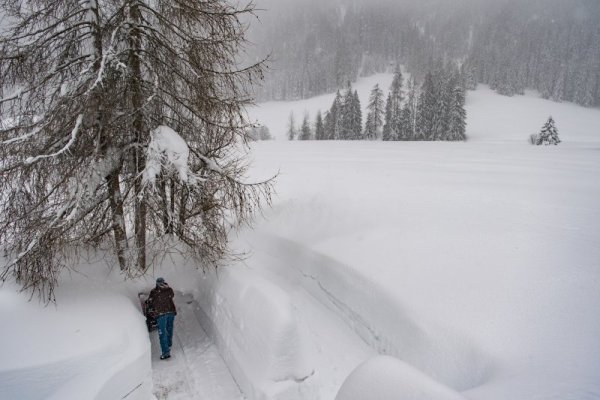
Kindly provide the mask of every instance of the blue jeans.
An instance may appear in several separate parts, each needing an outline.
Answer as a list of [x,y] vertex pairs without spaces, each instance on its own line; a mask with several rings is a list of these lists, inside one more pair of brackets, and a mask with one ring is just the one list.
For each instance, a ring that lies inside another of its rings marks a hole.
[[166,355],[170,354],[170,347],[172,346],[173,326],[175,315],[174,313],[166,313],[168,314],[163,314],[157,317],[157,321],[159,337],[162,355]]

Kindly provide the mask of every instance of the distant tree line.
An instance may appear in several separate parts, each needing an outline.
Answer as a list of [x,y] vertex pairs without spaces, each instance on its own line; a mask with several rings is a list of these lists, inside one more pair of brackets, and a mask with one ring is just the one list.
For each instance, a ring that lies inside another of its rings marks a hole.
[[247,136],[250,141],[263,141],[272,140],[273,138],[268,127],[264,125],[257,125],[249,128]]
[[440,63],[436,69],[427,73],[419,90],[413,77],[409,80],[405,92],[403,83],[404,79],[400,68],[396,67],[389,93],[384,105],[384,93],[376,84],[371,91],[367,107],[368,111],[364,128],[362,122],[363,118],[358,92],[348,83],[344,94],[337,91],[335,99],[323,118],[320,110],[317,114],[313,130],[309,122],[309,115],[305,114],[300,130],[296,129],[293,112],[289,117],[288,136],[289,140],[371,140],[380,139],[384,141],[462,141],[466,140],[465,88],[467,83],[467,78],[457,67]]
[[272,52],[275,68],[267,72],[265,82],[258,94],[261,100],[286,100],[304,98],[334,91],[359,77],[389,70],[391,62],[400,61],[415,78],[423,81],[426,71],[434,69],[437,59],[463,64],[472,82],[467,88],[473,90],[478,82],[488,84],[499,93],[505,95],[523,94],[526,88],[537,89],[543,97],[558,101],[572,101],[585,106],[600,105],[600,2],[585,0],[547,0],[482,2],[473,0],[414,2],[375,0],[357,0],[350,2],[308,0],[292,2],[288,0],[261,0],[258,5],[270,10],[262,17],[262,24],[253,24],[251,33],[254,42],[261,44],[249,53],[251,59]]

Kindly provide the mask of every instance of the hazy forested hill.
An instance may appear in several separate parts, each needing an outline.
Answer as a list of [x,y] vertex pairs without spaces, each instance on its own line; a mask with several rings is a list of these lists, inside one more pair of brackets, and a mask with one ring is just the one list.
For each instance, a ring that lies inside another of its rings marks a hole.
[[387,70],[398,60],[419,79],[440,60],[459,63],[480,82],[489,84],[492,88],[505,95],[521,94],[525,88],[537,89],[543,97],[559,101],[572,101],[588,106],[600,104],[600,2],[593,0],[427,0],[418,2],[398,0],[258,0],[258,7],[269,11],[257,13],[261,23],[251,23],[250,36],[256,45],[248,55],[253,59],[271,53],[272,62],[258,99],[298,99],[332,91],[359,77]]

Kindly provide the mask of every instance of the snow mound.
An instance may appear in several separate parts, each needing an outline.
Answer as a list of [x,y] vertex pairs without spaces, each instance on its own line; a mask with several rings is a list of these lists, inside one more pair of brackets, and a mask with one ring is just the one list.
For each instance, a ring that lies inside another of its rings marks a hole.
[[[262,232],[262,237],[256,232],[252,241],[252,247],[284,259],[294,260],[284,273],[290,276],[296,275],[296,280],[305,290],[338,315],[363,341],[380,354],[390,355],[402,359],[448,386],[460,391],[466,390],[479,385],[487,380],[493,366],[492,362],[472,338],[463,333],[441,326],[422,315],[418,315],[407,308],[382,286],[354,270],[350,266],[295,242]],[[279,270],[284,271],[284,267],[279,266]]]
[[296,321],[294,309],[288,294],[272,283],[245,270],[224,267],[217,273],[207,272],[207,277],[200,291],[196,296],[200,298],[200,317],[218,346],[236,381],[249,399],[289,400],[307,398],[306,393],[312,391],[310,381],[313,371],[306,357],[304,334]]
[[377,356],[363,363],[353,371],[343,384],[335,399],[338,400],[460,400],[465,399],[456,392],[434,380],[405,362],[389,356]]
[[93,399],[100,400],[121,399],[146,400],[151,397],[150,348],[144,321],[138,309],[126,297],[109,291],[87,289],[62,288],[58,306],[43,306],[34,301],[28,302],[28,297],[6,282],[0,291],[0,314],[5,321],[12,321],[3,327],[2,339],[6,343],[0,363],[0,399],[55,399],[66,400]]

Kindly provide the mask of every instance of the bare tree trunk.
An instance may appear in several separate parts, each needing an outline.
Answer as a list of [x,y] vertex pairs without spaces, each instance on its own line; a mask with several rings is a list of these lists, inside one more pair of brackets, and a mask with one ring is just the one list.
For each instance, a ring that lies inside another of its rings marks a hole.
[[171,212],[171,207],[167,193],[167,178],[162,173],[158,180],[158,188],[159,192],[162,202],[162,219],[164,231],[165,234],[173,234],[173,223],[172,219],[173,215]]
[[[120,187],[119,178],[120,165],[106,177],[108,195],[110,208],[112,216],[112,227],[115,243],[116,252],[120,270],[125,271],[127,267],[126,253],[128,246],[124,216],[123,199]],[[94,91],[92,105],[95,115],[93,130],[97,133],[97,152],[102,159],[107,158],[111,141],[110,134],[104,129],[105,112],[102,100],[102,85],[98,85]],[[89,8],[93,16],[92,33],[96,59],[93,66],[94,71],[97,75],[101,69],[101,61],[103,57],[103,50],[102,33],[100,29],[100,15],[97,6]]]
[[170,181],[170,200],[171,202],[170,207],[171,205],[170,212],[170,232],[171,234],[175,232],[175,226],[176,204],[176,184],[175,180],[171,178]]
[[186,213],[188,197],[188,191],[186,187],[182,187],[180,193],[180,201],[179,218],[178,235],[181,239],[184,235],[184,230],[186,218],[187,218]]
[[133,147],[135,168],[134,169],[135,176],[134,187],[134,214],[135,242],[137,253],[137,269],[146,270],[146,218],[147,210],[146,203],[143,193],[144,188],[142,184],[141,175],[145,167],[145,157],[143,149],[144,141],[144,124],[142,107],[143,103],[143,96],[141,83],[143,79],[139,57],[142,49],[141,36],[139,29],[141,22],[141,15],[138,2],[133,2],[130,7],[130,19],[131,25],[129,35],[130,46],[129,63],[131,70],[131,97],[132,107],[134,111],[132,125],[133,136],[136,146]]
[[119,177],[119,171],[117,170],[112,173],[107,179],[110,198],[110,204],[112,215],[113,227],[112,225],[115,240],[116,250],[120,268],[122,271],[127,269],[127,264],[126,253],[128,246],[123,205],[123,199],[120,188]]

